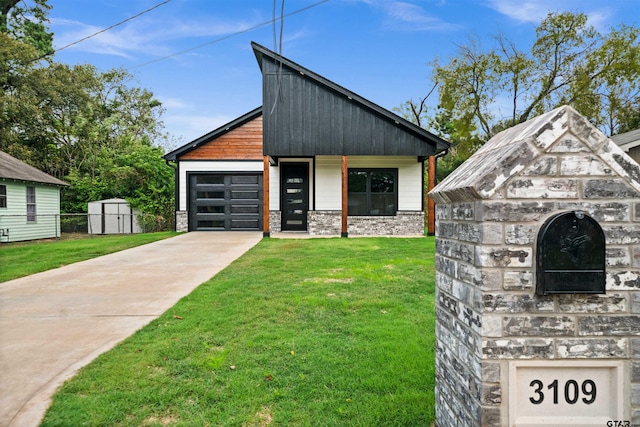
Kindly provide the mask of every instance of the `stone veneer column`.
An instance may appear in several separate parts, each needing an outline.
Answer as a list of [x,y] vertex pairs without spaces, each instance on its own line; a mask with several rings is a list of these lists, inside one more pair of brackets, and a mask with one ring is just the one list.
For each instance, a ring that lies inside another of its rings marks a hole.
[[[441,427],[458,426],[510,426],[510,371],[516,361],[562,361],[576,364],[609,361],[620,362],[623,370],[622,403],[624,420],[640,425],[640,167],[607,138],[569,107],[563,107],[497,135],[431,193],[437,203],[436,251],[437,289],[436,424]],[[606,235],[606,295],[574,294],[540,296],[535,293],[536,269],[536,241],[542,223],[554,214],[581,210],[598,221]]]
[[188,212],[186,211],[176,211],[176,217],[175,230],[178,232],[187,232],[188,230]]

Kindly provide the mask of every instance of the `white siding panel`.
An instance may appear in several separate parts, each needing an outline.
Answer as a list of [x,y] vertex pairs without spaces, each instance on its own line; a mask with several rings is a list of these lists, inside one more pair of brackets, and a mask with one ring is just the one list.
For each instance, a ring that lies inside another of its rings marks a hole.
[[341,156],[318,156],[316,159],[316,210],[324,211],[325,210],[341,210],[342,200],[341,193],[342,189],[341,178]]
[[226,172],[263,172],[263,161],[184,161],[179,163],[179,210],[185,211],[188,210],[187,202],[188,198],[187,193],[188,182],[187,173]]
[[269,171],[269,211],[276,211],[280,210],[280,170],[278,166],[270,166]]
[[423,175],[422,163],[417,161],[416,157],[410,156],[381,157],[365,156],[354,156],[348,158],[348,164],[349,168],[398,168],[398,187],[399,191],[398,198],[398,209],[401,211],[422,211]]
[[398,207],[400,211],[423,211],[423,168],[422,163],[413,158],[412,162],[402,165],[399,169],[399,205]]

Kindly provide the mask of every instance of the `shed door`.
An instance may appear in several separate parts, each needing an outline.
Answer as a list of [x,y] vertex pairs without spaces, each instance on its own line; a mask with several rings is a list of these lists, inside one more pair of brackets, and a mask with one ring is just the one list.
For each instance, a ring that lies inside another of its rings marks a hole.
[[262,230],[262,174],[198,174],[190,175],[190,194],[189,231]]

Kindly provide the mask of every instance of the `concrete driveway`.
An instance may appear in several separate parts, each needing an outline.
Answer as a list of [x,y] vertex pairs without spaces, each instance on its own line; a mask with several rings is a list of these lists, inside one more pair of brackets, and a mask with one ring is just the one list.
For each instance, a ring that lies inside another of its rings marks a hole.
[[260,241],[262,232],[192,232],[161,241],[0,284],[0,426],[37,426],[51,402],[50,398],[60,385],[75,374],[77,370],[160,315],[199,285],[213,276]]

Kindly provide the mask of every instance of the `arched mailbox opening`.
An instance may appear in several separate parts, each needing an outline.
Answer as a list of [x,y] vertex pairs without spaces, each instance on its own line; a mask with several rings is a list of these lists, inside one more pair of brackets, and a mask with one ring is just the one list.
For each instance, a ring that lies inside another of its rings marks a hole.
[[537,280],[536,293],[540,295],[561,294],[605,294],[605,235],[599,223],[588,215],[580,211],[572,211],[558,214],[548,219],[543,225],[538,235],[537,248]]

